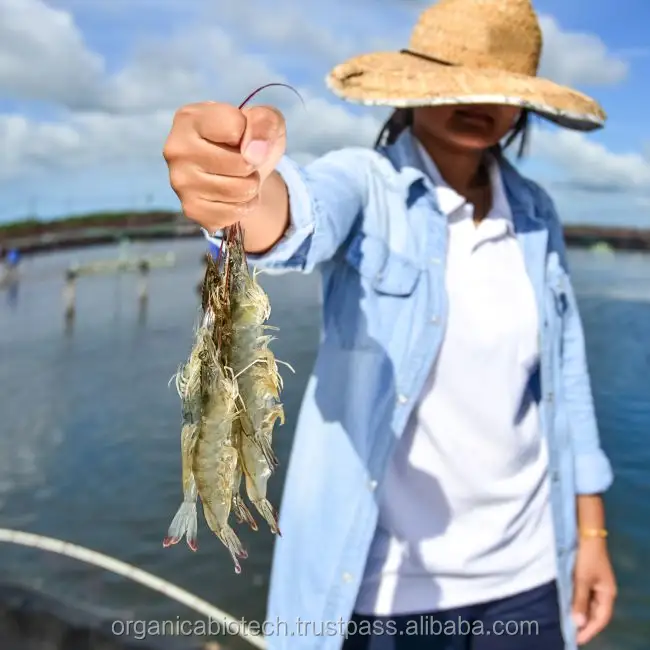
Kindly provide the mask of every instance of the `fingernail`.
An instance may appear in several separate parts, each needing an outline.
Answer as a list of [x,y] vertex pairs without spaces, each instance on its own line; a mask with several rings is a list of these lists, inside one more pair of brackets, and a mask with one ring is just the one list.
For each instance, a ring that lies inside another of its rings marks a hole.
[[575,625],[579,628],[580,628],[584,626],[586,622],[586,618],[584,614],[576,613],[573,614],[573,618]]
[[270,146],[268,141],[262,140],[252,140],[245,149],[243,153],[244,158],[251,164],[256,166],[262,164],[265,160],[268,154]]

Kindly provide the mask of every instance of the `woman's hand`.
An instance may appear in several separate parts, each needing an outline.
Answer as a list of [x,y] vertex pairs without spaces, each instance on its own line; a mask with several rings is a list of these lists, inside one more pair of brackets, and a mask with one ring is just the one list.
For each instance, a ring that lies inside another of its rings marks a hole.
[[577,644],[582,645],[588,643],[607,626],[612,617],[617,588],[605,538],[582,538],[577,551],[576,563],[574,571],[574,591],[573,614],[578,631],[577,638]]
[[246,249],[250,252],[259,252],[272,246],[285,232],[289,219],[287,190],[283,180],[274,170],[285,150],[286,142],[286,127],[283,115],[274,108],[259,106],[239,110],[236,106],[209,102],[184,106],[176,113],[170,133],[165,144],[163,154],[169,168],[171,186],[179,198],[185,216],[201,225],[211,233],[240,221],[244,227]]

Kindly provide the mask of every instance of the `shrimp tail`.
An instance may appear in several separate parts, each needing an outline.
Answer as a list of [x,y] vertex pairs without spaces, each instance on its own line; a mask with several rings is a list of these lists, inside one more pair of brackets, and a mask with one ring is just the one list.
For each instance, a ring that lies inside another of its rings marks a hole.
[[233,495],[232,511],[236,518],[238,523],[247,523],[253,531],[258,531],[258,526],[250,511],[239,494]]
[[185,535],[188,546],[192,551],[196,551],[198,547],[197,540],[197,532],[198,528],[197,521],[197,511],[196,502],[187,501],[183,501],[175,515],[169,527],[167,535],[163,541],[163,546],[166,547],[177,544]]
[[208,506],[204,503],[204,515],[209,526],[228,550],[234,563],[236,574],[241,573],[241,566],[238,559],[246,559],[248,554],[234,530],[227,524],[223,526],[219,526],[216,518]]
[[278,534],[281,538],[281,534],[278,523],[278,512],[266,498],[256,500],[252,503],[268,524],[270,529],[273,534]]
[[255,436],[254,440],[269,467],[274,468],[278,466],[279,462],[277,457],[272,447],[272,443],[267,436]]
[[241,573],[241,566],[239,562],[239,558],[246,559],[248,556],[234,530],[230,526],[226,526],[219,532],[218,537],[230,553],[234,563],[235,573]]

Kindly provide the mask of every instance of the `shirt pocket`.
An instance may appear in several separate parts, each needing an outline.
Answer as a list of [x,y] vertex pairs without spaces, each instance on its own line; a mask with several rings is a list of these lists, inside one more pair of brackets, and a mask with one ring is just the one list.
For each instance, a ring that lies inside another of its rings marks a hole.
[[381,238],[361,232],[355,236],[346,250],[333,291],[331,316],[342,347],[349,349],[383,351],[390,347],[397,332],[404,338],[412,327],[414,322],[412,297],[420,280],[422,271],[415,262],[404,255],[390,250],[386,242]]
[[355,236],[347,250],[345,256],[346,262],[364,278],[370,288],[378,294],[397,297],[407,297],[413,293],[420,277],[421,269],[412,261],[404,255],[391,251],[384,240],[375,236],[360,233]]

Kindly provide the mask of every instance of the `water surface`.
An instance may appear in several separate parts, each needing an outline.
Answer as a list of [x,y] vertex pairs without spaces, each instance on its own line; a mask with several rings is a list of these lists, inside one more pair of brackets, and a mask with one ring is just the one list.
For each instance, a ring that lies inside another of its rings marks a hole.
[[[139,311],[133,276],[82,278],[77,285],[77,316],[72,331],[65,328],[61,295],[64,271],[69,262],[116,257],[117,249],[109,247],[26,258],[18,292],[0,292],[0,525],[64,539],[128,561],[186,588],[239,618],[263,619],[273,538],[267,531],[241,533],[250,555],[238,577],[225,551],[201,524],[198,554],[193,554],[183,545],[164,550],[160,542],[179,503],[179,401],[173,389],[166,384],[189,349],[197,305],[195,287],[201,276],[201,257],[205,249],[201,240],[141,245],[133,248],[151,253],[175,250],[177,267],[151,272],[149,308]],[[584,321],[596,403],[603,440],[618,477],[607,498],[611,543],[621,593],[614,623],[593,646],[598,650],[646,650],[650,633],[650,564],[642,560],[650,544],[650,379],[650,257],[639,254],[599,255],[575,250],[570,258]],[[0,555],[0,580],[28,584],[83,607],[106,619],[194,619],[196,615],[161,595],[76,561],[35,551],[4,546]],[[273,305],[272,323],[282,328],[274,351],[296,369],[295,376],[284,370],[287,423],[276,436],[281,468],[270,484],[270,498],[278,503],[298,407],[315,355],[320,315],[317,276],[265,276],[264,281]]]

